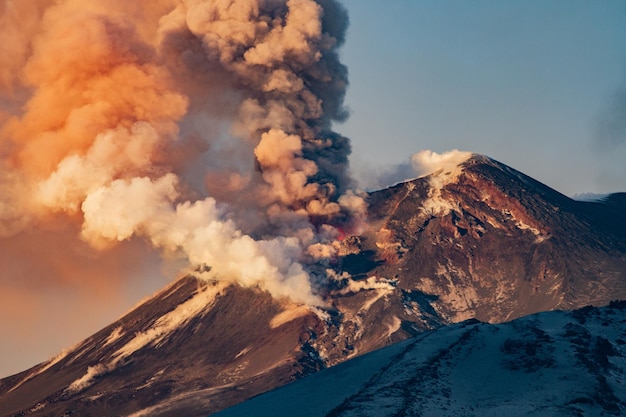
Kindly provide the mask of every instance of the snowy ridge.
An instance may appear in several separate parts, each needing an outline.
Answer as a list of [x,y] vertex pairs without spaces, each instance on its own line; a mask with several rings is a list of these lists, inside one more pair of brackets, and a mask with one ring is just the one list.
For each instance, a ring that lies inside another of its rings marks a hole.
[[605,202],[609,196],[610,194],[585,193],[579,193],[581,194],[574,194],[571,198],[577,201],[590,202]]
[[123,333],[123,329],[122,326],[117,326],[111,333],[106,340],[102,347],[105,347],[113,343],[122,337]]
[[138,334],[129,342],[119,349],[114,354],[114,362],[118,362],[123,359],[131,355],[136,351],[149,344],[157,345],[171,333],[202,312],[210,308],[217,295],[231,284],[223,282],[219,282],[212,286],[206,286],[197,291],[195,295],[183,303],[179,305],[173,310],[158,319],[151,328],[144,332]]
[[[343,416],[377,417],[407,415],[416,416],[523,416],[596,415],[617,416],[626,414],[626,302],[616,302],[605,308],[588,307],[572,312],[558,311],[533,315],[507,323],[494,325],[470,321],[428,332],[407,341],[361,357],[216,414],[220,417],[295,415],[302,417]],[[309,408],[302,408],[302,404],[315,404]]]

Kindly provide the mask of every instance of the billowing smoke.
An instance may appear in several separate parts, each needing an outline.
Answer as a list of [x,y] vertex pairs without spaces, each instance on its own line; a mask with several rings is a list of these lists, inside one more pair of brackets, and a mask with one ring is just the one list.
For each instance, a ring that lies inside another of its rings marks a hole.
[[210,277],[265,289],[274,295],[309,304],[322,304],[318,289],[325,279],[321,265],[336,253],[336,239],[357,226],[365,210],[363,200],[352,192],[348,171],[349,140],[332,131],[332,122],[346,118],[343,102],[348,73],[337,57],[348,24],[345,10],[333,0],[41,0],[25,2],[2,0],[0,12],[0,43],[7,46],[0,57],[0,193],[0,235],[5,243],[33,228],[49,231],[64,223],[64,237],[76,224],[78,237],[97,250],[110,250],[121,242],[141,238],[171,258],[179,258]]
[[441,153],[442,154],[429,150],[423,150],[411,156],[411,164],[415,172],[420,176],[425,176],[440,171],[448,171],[453,170],[472,156],[472,152],[460,151],[456,149]]
[[375,169],[370,169],[369,178],[366,175],[366,188],[373,189],[381,189],[403,181],[417,177],[421,177],[436,173],[440,171],[445,172],[457,170],[457,167],[471,157],[472,153],[454,149],[443,153],[438,153],[431,150],[422,150],[412,155],[407,162],[402,163],[376,171]]

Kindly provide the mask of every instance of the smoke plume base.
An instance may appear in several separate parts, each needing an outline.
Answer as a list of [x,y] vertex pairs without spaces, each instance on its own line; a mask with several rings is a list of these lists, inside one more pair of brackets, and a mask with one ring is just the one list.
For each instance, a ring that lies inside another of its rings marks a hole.
[[422,150],[412,155],[407,162],[402,163],[389,167],[376,169],[376,167],[368,166],[366,171],[362,173],[361,177],[365,178],[363,187],[370,190],[380,189],[418,177],[423,177],[440,172],[457,172],[459,166],[474,154],[470,152],[460,151],[456,149],[450,151],[439,153],[429,150]]

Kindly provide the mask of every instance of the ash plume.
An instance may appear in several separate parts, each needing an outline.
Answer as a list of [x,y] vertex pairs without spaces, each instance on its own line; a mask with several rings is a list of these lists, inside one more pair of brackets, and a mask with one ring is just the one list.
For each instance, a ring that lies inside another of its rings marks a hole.
[[347,70],[337,57],[348,23],[346,11],[334,0],[152,0],[134,1],[74,0],[19,2],[2,0],[0,42],[10,46],[0,59],[0,164],[1,176],[0,235],[4,244],[34,227],[48,232],[66,223],[63,239],[68,239],[67,230],[79,229],[74,238],[87,242],[94,250],[109,250],[121,242],[141,238],[170,257],[184,259],[190,268],[202,268],[212,278],[263,288],[277,297],[288,297],[299,303],[322,304],[317,287],[326,279],[315,264],[335,255],[336,240],[345,232],[358,227],[366,207],[362,199],[352,191],[348,170],[349,140],[332,131],[332,123],[346,118],[343,100],[347,84]]

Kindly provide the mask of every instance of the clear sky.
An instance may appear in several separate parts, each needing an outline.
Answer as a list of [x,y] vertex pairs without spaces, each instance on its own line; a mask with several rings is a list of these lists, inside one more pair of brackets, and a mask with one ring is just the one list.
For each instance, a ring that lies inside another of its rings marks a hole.
[[517,169],[568,195],[589,192],[602,193],[626,190],[626,1],[536,0],[502,1],[376,0],[344,0],[351,21],[342,59],[349,67],[351,85],[346,100],[351,112],[350,120],[336,128],[353,140],[352,166],[357,177],[365,178],[377,165],[380,169],[407,161],[411,154],[423,149],[441,152],[456,148],[488,155]]

